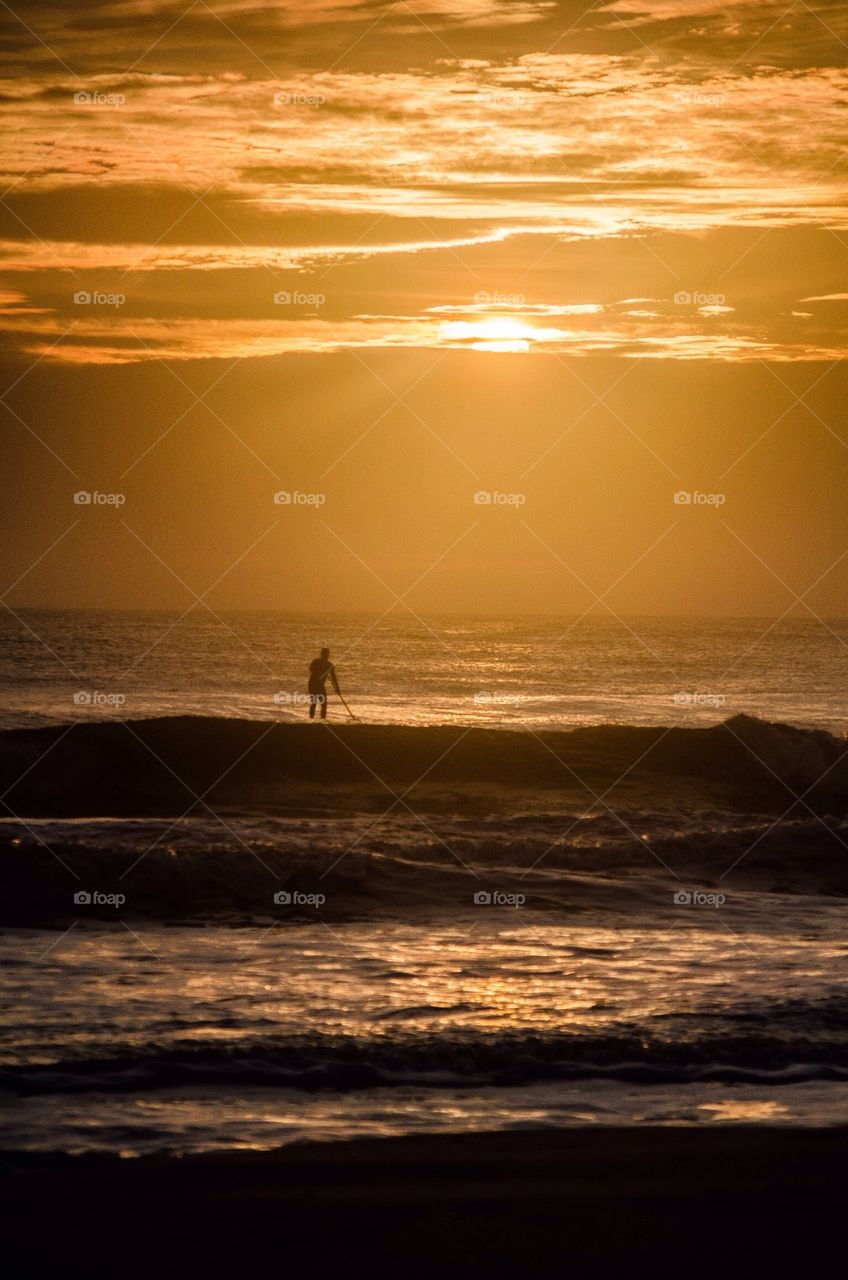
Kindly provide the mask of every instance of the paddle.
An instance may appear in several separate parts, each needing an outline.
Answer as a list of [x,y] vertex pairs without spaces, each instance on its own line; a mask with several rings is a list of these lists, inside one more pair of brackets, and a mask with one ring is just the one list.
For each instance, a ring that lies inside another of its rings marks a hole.
[[349,717],[355,721],[356,718],[349,707],[346,702],[339,693],[337,688],[338,699],[342,706],[346,711]]
[[344,698],[337,689],[337,694],[343,706],[350,716],[352,720],[356,721],[356,717],[350,709]]

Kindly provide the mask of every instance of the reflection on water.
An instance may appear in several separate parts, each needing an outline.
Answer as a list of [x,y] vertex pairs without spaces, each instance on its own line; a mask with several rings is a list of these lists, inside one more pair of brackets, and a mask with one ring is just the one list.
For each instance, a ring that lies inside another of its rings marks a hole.
[[[526,924],[507,910],[491,923],[476,918],[423,923],[283,924],[252,928],[172,928],[143,923],[102,928],[79,925],[64,939],[42,930],[9,930],[0,944],[7,1010],[0,1025],[0,1061],[3,1065],[109,1053],[116,1045],[170,1047],[211,1040],[234,1045],[260,1035],[355,1036],[402,1042],[419,1036],[488,1032],[551,1032],[587,1035],[646,1034],[654,1043],[736,1031],[780,998],[782,1019],[757,1028],[790,1038],[822,1002],[841,997],[846,965],[840,905],[806,904],[803,936],[778,931],[778,907],[772,898],[771,934],[751,929],[734,916],[732,929],[718,913],[704,923],[677,916],[655,928],[566,925],[545,914],[527,913]],[[797,909],[795,901],[787,903],[787,926]]]
[[[132,717],[192,714],[284,720],[303,718],[306,666],[320,643],[330,644],[349,701],[364,720],[408,724],[453,723],[542,728],[609,722],[635,724],[708,723],[742,712],[771,720],[843,730],[848,623],[832,619],[826,627],[812,619],[689,619],[585,617],[581,618],[371,618],[362,614],[313,617],[258,613],[226,614],[221,621],[199,615],[24,610],[27,626],[0,615],[0,728],[117,714]],[[123,697],[119,711],[107,702],[80,705],[73,698],[82,689]]]
[[131,1097],[97,1094],[81,1096],[27,1098],[15,1103],[14,1144],[17,1149],[58,1149],[78,1153],[95,1150],[132,1156],[163,1151],[183,1153],[243,1149],[270,1150],[293,1142],[348,1140],[355,1138],[422,1133],[488,1131],[498,1129],[540,1129],[584,1126],[773,1123],[795,1126],[844,1125],[848,1119],[844,1085],[818,1082],[783,1086],[779,1102],[768,1096],[772,1087],[711,1084],[640,1086],[608,1081],[587,1081],[577,1085],[562,1082],[509,1089],[488,1087],[472,1090],[424,1090],[404,1086],[327,1094],[312,1094],[286,1089],[174,1089]]
[[[700,1109],[711,1113],[715,1119],[733,1122],[742,1122],[746,1123],[771,1120],[797,1118],[797,1109],[793,1114],[793,1107],[785,1102],[772,1099],[759,1099],[747,1097],[715,1102],[705,1102],[700,1104]],[[797,1107],[793,1098],[792,1103]]]
[[775,904],[767,933],[762,917],[658,927],[568,926],[545,918],[411,923],[304,925],[257,928],[77,927],[64,937],[39,930],[10,930],[2,940],[3,1004],[0,1049],[10,1115],[6,1142],[13,1146],[140,1151],[275,1146],[288,1141],[435,1130],[620,1123],[843,1123],[847,1120],[844,971],[841,908],[821,900],[806,907],[803,936]]

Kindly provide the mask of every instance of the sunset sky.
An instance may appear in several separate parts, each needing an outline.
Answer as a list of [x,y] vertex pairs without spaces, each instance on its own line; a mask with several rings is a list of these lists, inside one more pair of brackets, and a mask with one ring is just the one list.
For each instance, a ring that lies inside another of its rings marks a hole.
[[[848,577],[845,335],[848,330],[848,207],[846,201],[848,3],[687,0],[355,0],[37,3],[3,3],[3,167],[0,209],[0,324],[4,334],[1,588],[7,606],[186,608],[201,595],[218,610],[231,608],[657,614],[844,615]],[[77,491],[120,496],[117,502],[74,503]],[[319,499],[275,504],[278,491]],[[513,501],[474,502],[480,491]],[[674,502],[680,492],[717,500]]]

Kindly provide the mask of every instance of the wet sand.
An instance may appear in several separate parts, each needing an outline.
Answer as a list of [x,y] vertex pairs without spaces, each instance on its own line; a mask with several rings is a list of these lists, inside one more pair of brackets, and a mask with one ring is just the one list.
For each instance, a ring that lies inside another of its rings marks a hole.
[[787,1130],[741,1126],[711,1129],[674,1128],[461,1134],[309,1145],[272,1152],[142,1159],[7,1154],[0,1159],[3,1248],[17,1278],[55,1274],[96,1276],[261,1274],[441,1276],[448,1275],[605,1275],[752,1276],[839,1266],[848,1196],[844,1174],[848,1134],[843,1130]]

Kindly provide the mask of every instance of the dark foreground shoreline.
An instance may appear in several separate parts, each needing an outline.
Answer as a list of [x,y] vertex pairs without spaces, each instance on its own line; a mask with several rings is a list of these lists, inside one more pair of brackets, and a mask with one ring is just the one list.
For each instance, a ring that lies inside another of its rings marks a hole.
[[844,1176],[848,1131],[737,1127],[719,1128],[637,1128],[419,1136],[292,1147],[268,1153],[231,1153],[172,1159],[0,1154],[0,1226],[9,1273],[23,1279],[51,1274],[98,1276],[259,1274],[442,1276],[446,1275],[583,1276],[644,1274],[712,1277],[787,1274],[790,1267],[834,1269],[843,1248],[848,1186]]

